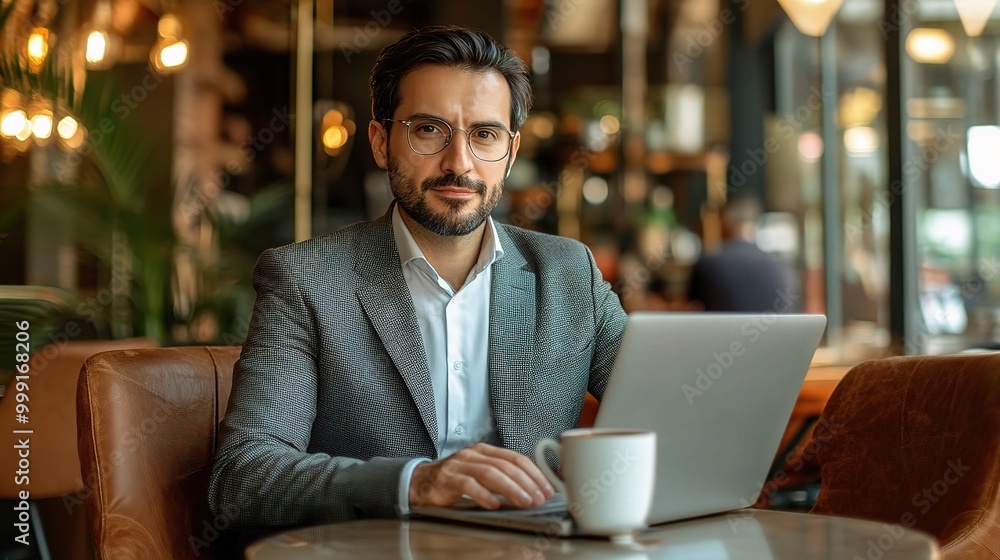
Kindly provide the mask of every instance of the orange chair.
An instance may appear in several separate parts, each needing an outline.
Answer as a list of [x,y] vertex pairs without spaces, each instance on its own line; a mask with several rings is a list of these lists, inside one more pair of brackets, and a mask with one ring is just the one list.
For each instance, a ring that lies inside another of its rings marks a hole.
[[866,362],[854,367],[839,384],[822,414],[824,430],[815,435],[821,469],[821,490],[812,512],[869,519],[912,527],[934,535],[940,542],[943,560],[1000,560],[1000,353],[937,356],[916,356],[888,358]]

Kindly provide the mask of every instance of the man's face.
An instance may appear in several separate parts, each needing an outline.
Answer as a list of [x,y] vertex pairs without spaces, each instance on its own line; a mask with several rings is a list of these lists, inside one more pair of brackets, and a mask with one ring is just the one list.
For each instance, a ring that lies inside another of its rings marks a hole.
[[[408,146],[406,125],[394,121],[388,133],[381,123],[373,122],[369,125],[369,136],[376,162],[387,168],[390,188],[402,211],[424,228],[439,235],[455,236],[466,235],[480,227],[501,198],[506,169],[513,162],[520,140],[519,133],[513,140],[509,158],[494,162],[485,162],[477,158],[470,149],[466,131],[455,130],[450,144],[439,153],[432,155],[417,155]],[[434,117],[445,121],[454,128],[470,129],[481,124],[502,124],[504,128],[510,129],[510,88],[501,74],[495,70],[484,72],[462,70],[440,65],[426,65],[409,72],[400,83],[400,104],[393,115],[394,119],[408,120],[416,116]]]

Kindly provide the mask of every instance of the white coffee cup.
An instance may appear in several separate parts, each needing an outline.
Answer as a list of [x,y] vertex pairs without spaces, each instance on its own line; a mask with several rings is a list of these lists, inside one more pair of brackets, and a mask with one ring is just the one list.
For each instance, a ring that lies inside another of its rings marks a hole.
[[[627,535],[646,526],[654,491],[656,451],[656,433],[647,431],[606,428],[571,429],[562,433],[560,443],[546,438],[537,444],[535,451],[536,462],[555,488],[566,496],[569,506],[569,512],[583,532],[594,535],[615,536]],[[551,449],[562,459],[564,482],[551,469],[544,458],[546,449]]]

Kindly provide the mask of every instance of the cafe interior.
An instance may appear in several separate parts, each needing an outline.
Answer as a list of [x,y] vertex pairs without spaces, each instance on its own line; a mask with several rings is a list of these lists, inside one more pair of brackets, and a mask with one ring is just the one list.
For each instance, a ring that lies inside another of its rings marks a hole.
[[[225,558],[240,554],[225,517],[211,513],[205,497],[217,433],[256,299],[250,275],[261,252],[382,216],[392,200],[385,171],[374,160],[367,133],[371,112],[369,75],[379,51],[414,28],[453,24],[483,30],[516,53],[530,70],[534,100],[494,220],[584,242],[626,312],[701,313],[715,311],[696,299],[695,265],[727,244],[727,202],[752,200],[752,245],[790,272],[795,287],[754,313],[823,314],[827,323],[758,496],[747,508],[801,519],[850,518],[869,530],[852,548],[837,540],[839,528],[802,526],[798,553],[760,518],[768,553],[725,547],[654,552],[573,549],[579,544],[516,545],[515,536],[440,544],[445,538],[410,525],[412,549],[398,558],[450,556],[549,558],[886,558],[1000,559],[1000,330],[1000,6],[996,0],[82,0],[4,0],[0,2],[0,430],[1,555],[7,558]],[[288,536],[283,558],[370,557],[363,548],[310,548]],[[28,461],[17,445],[30,432],[30,486],[16,474]],[[588,394],[579,425],[592,425],[600,404]]]

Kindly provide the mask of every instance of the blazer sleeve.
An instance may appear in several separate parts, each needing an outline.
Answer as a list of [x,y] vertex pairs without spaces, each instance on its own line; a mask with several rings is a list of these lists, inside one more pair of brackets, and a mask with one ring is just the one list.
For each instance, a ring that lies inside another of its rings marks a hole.
[[266,250],[257,263],[252,277],[257,296],[246,341],[235,369],[227,413],[220,427],[218,445],[209,485],[209,503],[214,515],[226,514],[231,525],[239,527],[269,527],[335,521],[364,517],[391,517],[397,515],[399,476],[409,458],[374,458],[368,461],[307,452],[316,415],[318,335],[317,319],[303,296],[297,275],[302,263],[295,262],[293,250]]
[[604,280],[589,249],[587,249],[591,278],[594,310],[595,336],[594,353],[592,359],[588,391],[599,400],[601,400],[621,342],[627,318],[619,299],[609,283]]

